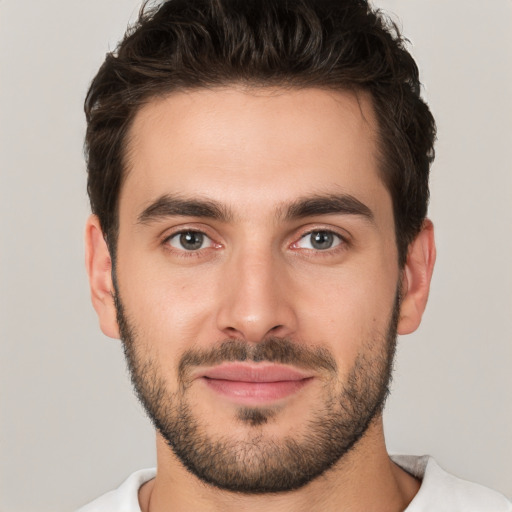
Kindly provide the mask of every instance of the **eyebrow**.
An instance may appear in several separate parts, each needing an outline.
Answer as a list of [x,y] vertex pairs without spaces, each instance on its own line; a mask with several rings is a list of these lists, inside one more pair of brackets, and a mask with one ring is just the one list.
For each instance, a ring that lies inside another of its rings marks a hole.
[[[206,199],[190,199],[167,194],[160,197],[144,209],[138,217],[138,224],[145,224],[171,217],[177,216],[207,218],[227,223],[235,217],[229,208],[215,201]],[[277,210],[277,216],[288,220],[292,220],[321,215],[337,214],[361,216],[371,222],[375,221],[374,216],[370,208],[350,194],[328,194],[303,197],[284,205]]]
[[353,196],[349,194],[328,194],[326,195],[318,195],[300,198],[288,205],[285,209],[284,217],[289,220],[315,216],[320,215],[339,214],[360,216],[373,223],[375,218],[369,207]]
[[138,223],[145,224],[155,221],[161,220],[168,217],[178,216],[207,218],[227,222],[233,217],[230,211],[225,207],[211,200],[197,199],[187,199],[182,197],[171,195],[163,195],[143,210],[138,217]]

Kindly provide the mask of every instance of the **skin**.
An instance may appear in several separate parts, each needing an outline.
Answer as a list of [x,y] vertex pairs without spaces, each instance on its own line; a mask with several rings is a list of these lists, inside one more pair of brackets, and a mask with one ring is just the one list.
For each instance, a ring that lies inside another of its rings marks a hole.
[[[418,328],[426,303],[436,253],[432,225],[428,220],[409,249],[406,267],[398,268],[391,197],[379,175],[374,116],[370,99],[363,94],[315,89],[294,90],[229,88],[176,93],[151,101],[138,112],[131,129],[128,146],[128,172],[120,194],[117,281],[125,309],[143,339],[139,349],[161,362],[161,371],[169,391],[177,390],[177,360],[190,347],[206,348],[228,338],[257,343],[271,335],[327,348],[338,365],[338,377],[342,383],[367,343],[385,333],[400,281],[402,297],[397,333],[406,334]],[[157,434],[158,476],[140,490],[139,499],[143,511],[242,510],[332,511],[337,510],[390,512],[404,510],[419,489],[419,482],[391,462],[385,447],[381,415],[377,416],[363,437],[333,468],[298,490],[272,495],[235,494],[204,484],[183,467],[162,438]],[[110,256],[97,218],[91,215],[86,228],[87,265],[93,302],[104,334],[119,338],[114,302]],[[322,392],[321,378],[315,378],[295,394],[280,400],[276,417],[261,428],[264,434],[279,439],[290,431],[304,432]],[[196,417],[207,418],[210,435],[228,433],[243,441],[252,427],[237,421],[234,402],[195,383],[190,394]],[[212,201],[231,213],[226,220],[195,216],[166,215],[140,222],[141,213],[165,194]],[[330,194],[350,195],[368,208],[372,216],[343,212],[288,218],[282,214],[296,199]],[[183,229],[202,231],[211,241],[198,251],[186,251],[179,247],[178,237],[168,238]],[[312,249],[308,233],[313,229],[335,233],[335,246],[327,250]]]

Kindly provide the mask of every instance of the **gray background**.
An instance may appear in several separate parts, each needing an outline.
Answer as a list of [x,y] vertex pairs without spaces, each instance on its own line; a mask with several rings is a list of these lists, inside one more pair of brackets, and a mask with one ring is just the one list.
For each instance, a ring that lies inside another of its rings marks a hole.
[[[154,464],[153,431],[131,392],[119,343],[101,335],[89,298],[83,262],[83,225],[88,212],[82,146],[84,127],[82,103],[86,89],[108,48],[112,49],[139,8],[137,0],[0,0],[0,113],[1,117],[0,254],[0,511],[68,511],[118,485],[131,471]],[[432,177],[431,217],[436,225],[439,254],[428,310],[419,332],[401,339],[396,374],[386,416],[387,441],[392,452],[434,455],[447,470],[498,489],[512,498],[512,182],[510,151],[512,143],[512,1],[381,0],[375,3],[396,13],[411,42],[422,72],[426,96],[439,122],[439,139]]]

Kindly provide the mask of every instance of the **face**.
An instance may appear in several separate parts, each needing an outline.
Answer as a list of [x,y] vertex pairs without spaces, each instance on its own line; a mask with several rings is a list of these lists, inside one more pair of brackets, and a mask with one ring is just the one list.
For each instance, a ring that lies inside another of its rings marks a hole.
[[135,117],[128,143],[128,170],[120,198],[115,290],[118,322],[136,390],[158,429],[181,462],[198,477],[219,487],[244,492],[281,491],[299,487],[333,466],[357,442],[380,410],[387,391],[399,312],[397,302],[399,279],[391,198],[380,177],[375,138],[375,120],[369,100],[363,95],[312,89],[295,91],[227,88],[178,93],[150,102]]

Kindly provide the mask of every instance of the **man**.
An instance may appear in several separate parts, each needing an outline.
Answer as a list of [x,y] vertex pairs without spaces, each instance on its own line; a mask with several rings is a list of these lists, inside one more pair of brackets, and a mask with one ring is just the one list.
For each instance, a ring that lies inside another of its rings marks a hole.
[[426,219],[429,168],[433,158],[434,120],[420,97],[418,71],[397,30],[361,1],[170,0],[154,10],[147,9],[95,77],[86,101],[89,192],[93,213],[86,228],[87,262],[93,303],[105,335],[122,339],[135,390],[157,430],[157,470],[136,472],[118,489],[85,507],[82,511],[246,510],[335,511],[512,510],[512,505],[497,493],[446,474],[429,457],[388,457],[381,417],[389,385],[397,335],[416,330],[426,305],[435,256],[432,222]]

